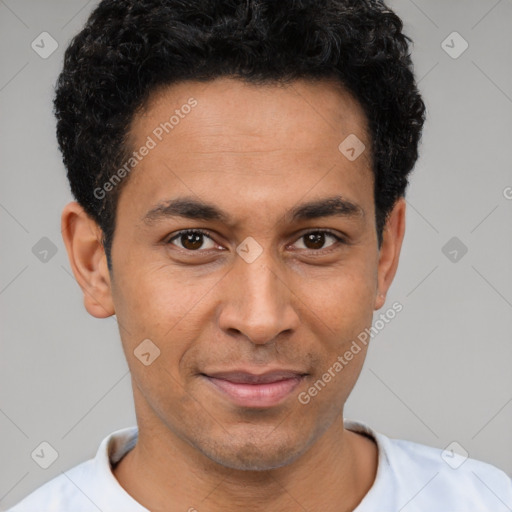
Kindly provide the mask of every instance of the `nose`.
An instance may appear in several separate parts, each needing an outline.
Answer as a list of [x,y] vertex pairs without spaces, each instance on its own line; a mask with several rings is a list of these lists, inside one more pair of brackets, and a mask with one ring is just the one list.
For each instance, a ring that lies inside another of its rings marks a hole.
[[223,283],[223,297],[219,319],[220,328],[229,335],[242,335],[254,344],[262,345],[276,341],[280,335],[289,334],[295,331],[300,323],[300,319],[295,306],[296,296],[286,278],[286,270],[272,263],[272,258],[265,250],[256,261],[248,263],[241,258],[237,259],[235,266],[228,274]]

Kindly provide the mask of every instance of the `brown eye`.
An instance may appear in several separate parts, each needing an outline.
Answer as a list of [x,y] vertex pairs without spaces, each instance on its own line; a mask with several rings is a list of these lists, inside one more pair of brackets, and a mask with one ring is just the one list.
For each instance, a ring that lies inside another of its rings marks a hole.
[[[181,249],[191,252],[200,252],[217,247],[212,238],[205,232],[196,229],[194,230],[186,230],[176,233],[173,237],[168,240],[167,244],[175,245]],[[344,243],[343,239],[328,231],[316,230],[305,234],[300,237],[296,243],[303,240],[303,247],[298,248],[301,249],[316,251],[320,251],[326,249],[335,245]],[[326,246],[325,245],[330,238],[333,242]],[[210,242],[210,247],[204,247],[207,242]]]
[[[215,246],[212,239],[205,233],[199,230],[186,230],[178,233],[170,239],[168,241],[169,244],[178,245],[173,243],[175,241],[179,241],[180,245],[178,247],[185,250],[190,251],[197,251],[200,249],[209,249]],[[205,241],[205,237],[212,243],[211,247],[203,247]]]
[[[335,235],[328,231],[313,231],[302,235],[299,239],[300,241],[304,240],[303,244],[305,249],[308,249],[316,251],[323,249],[328,248],[338,243],[342,243],[343,241],[341,238]],[[324,248],[324,245],[329,237],[335,241]]]

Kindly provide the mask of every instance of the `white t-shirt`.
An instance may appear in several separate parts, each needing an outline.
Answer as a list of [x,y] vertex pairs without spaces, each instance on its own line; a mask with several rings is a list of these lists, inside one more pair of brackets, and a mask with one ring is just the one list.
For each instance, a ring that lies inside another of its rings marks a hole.
[[[362,422],[345,420],[345,428],[368,435],[376,441],[379,453],[377,474],[374,484],[354,512],[512,512],[512,481],[504,472],[489,464],[471,459],[465,459],[451,451],[447,452],[417,443],[389,438],[375,431]],[[136,445],[138,428],[134,426],[113,432],[102,441],[95,457],[72,468],[37,489],[7,512],[149,512],[123,489],[112,472],[110,463],[116,463]]]

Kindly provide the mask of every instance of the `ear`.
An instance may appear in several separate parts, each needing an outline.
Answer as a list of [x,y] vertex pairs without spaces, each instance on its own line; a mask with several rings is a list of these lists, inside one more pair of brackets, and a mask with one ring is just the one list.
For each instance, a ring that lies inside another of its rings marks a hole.
[[383,239],[379,253],[378,274],[378,286],[374,309],[378,311],[384,304],[386,299],[386,295],[395,275],[398,265],[401,248],[405,232],[405,219],[406,203],[404,197],[398,199],[389,215],[383,231]]
[[84,304],[87,311],[93,316],[99,318],[105,318],[115,314],[111,291],[111,282],[105,254],[102,244],[102,230],[77,202],[70,202],[63,210],[61,220],[62,235],[66,248],[71,267],[75,277],[84,294]]

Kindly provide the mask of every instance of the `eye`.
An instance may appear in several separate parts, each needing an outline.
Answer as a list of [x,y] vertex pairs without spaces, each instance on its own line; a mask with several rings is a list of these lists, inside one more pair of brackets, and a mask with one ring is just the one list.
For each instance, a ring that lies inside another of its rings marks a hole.
[[[205,232],[201,230],[196,229],[194,230],[189,230],[181,231],[169,239],[167,243],[176,245],[172,243],[176,240],[180,241],[181,246],[177,246],[182,249],[193,252],[197,252],[201,248],[205,249],[210,249],[215,248],[215,244],[210,236]],[[205,237],[211,242],[211,247],[203,247]]]
[[[169,244],[176,245],[181,249],[191,252],[201,252],[200,249],[206,250],[218,247],[208,233],[199,229],[190,229],[181,231],[177,233],[166,242]],[[295,243],[304,240],[303,247],[298,247],[301,249],[316,251],[334,246],[334,245],[344,243],[344,239],[326,230],[317,230],[303,234]],[[335,241],[326,247],[323,246],[329,238]],[[210,247],[204,247],[206,238],[210,243]],[[179,245],[173,242],[179,241]]]
[[[303,245],[305,247],[299,247],[301,250],[302,248],[317,251],[331,247],[339,243],[343,243],[344,241],[342,238],[328,231],[316,230],[318,231],[313,231],[303,234],[298,240],[298,242],[304,240]],[[335,241],[326,247],[323,247],[326,241],[326,238],[330,238]]]

